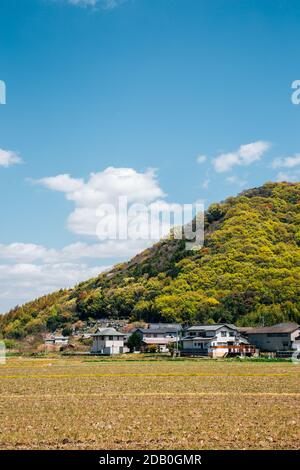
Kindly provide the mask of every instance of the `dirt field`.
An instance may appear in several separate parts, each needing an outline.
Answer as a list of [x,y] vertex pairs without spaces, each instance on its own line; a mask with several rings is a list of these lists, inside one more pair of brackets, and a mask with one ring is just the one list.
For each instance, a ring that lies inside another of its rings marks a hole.
[[53,358],[37,359],[9,358],[6,365],[0,365],[0,449],[300,449],[300,366],[289,363],[244,363],[207,360],[161,361],[132,361],[92,360],[88,358]]

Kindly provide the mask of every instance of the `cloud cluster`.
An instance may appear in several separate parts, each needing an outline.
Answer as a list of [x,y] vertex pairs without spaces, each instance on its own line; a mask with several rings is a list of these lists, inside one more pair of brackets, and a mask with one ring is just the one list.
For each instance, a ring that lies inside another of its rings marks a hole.
[[[60,249],[47,248],[41,245],[30,243],[22,243],[0,244],[0,279],[0,313],[18,303],[22,303],[43,294],[53,291],[62,287],[69,287],[80,281],[95,275],[107,268],[114,260],[128,259],[152,244],[152,240],[146,239],[136,240],[130,239],[120,240],[107,240],[88,243],[82,241],[68,245]],[[68,219],[68,225],[71,231],[77,234],[96,237],[96,229],[99,218],[97,212],[101,204],[117,205],[119,196],[126,196],[129,204],[136,204],[141,203],[160,207],[164,206],[168,207],[168,203],[162,200],[165,195],[158,183],[155,171],[150,169],[144,172],[139,172],[130,168],[115,168],[109,167],[103,171],[92,173],[86,181],[81,178],[74,178],[67,174],[63,174],[52,177],[45,177],[35,182],[48,189],[62,193],[66,199],[73,202],[74,208]],[[141,221],[141,232],[148,230],[148,220]],[[96,263],[97,267],[90,266]]]
[[143,240],[110,240],[100,243],[88,244],[84,242],[79,242],[68,245],[60,249],[49,249],[41,245],[30,243],[22,243],[0,244],[0,260],[5,260],[6,262],[19,263],[44,263],[49,264],[62,263],[66,263],[78,261],[85,259],[97,260],[98,261],[111,258],[120,258],[133,256],[146,246]]
[[281,171],[277,174],[277,181],[280,182],[298,182],[300,179],[300,171],[299,169],[293,172],[293,173]]
[[0,167],[8,168],[9,167],[13,165],[22,163],[22,160],[19,155],[15,152],[8,150],[6,150],[0,149]]
[[[220,154],[214,158],[210,159],[210,163],[213,167],[216,173],[223,173],[231,171],[236,167],[243,167],[248,166],[257,161],[270,149],[271,145],[269,142],[259,140],[248,144],[241,145],[236,151],[223,153]],[[236,175],[232,175],[226,178],[227,182],[234,184],[240,187],[244,187],[248,182]],[[195,161],[200,164],[204,164],[208,159],[206,155],[200,154]],[[202,188],[207,189],[210,183],[210,179],[207,172],[207,175],[205,179],[202,183]]]
[[300,175],[300,154],[295,154],[295,155],[284,157],[277,158],[273,160],[272,165],[273,169],[283,169],[277,175],[277,181],[279,182],[283,181],[288,182],[294,182],[299,181]]
[[[111,259],[126,259],[135,255],[152,242],[125,240],[118,241],[111,240],[101,243],[89,244],[82,242],[71,244],[59,249],[49,249],[41,245],[30,243],[22,243],[0,244],[0,313],[4,313],[15,305],[20,304],[59,289],[72,287],[79,282],[95,276],[111,267]],[[97,264],[91,267],[91,263]]]
[[138,203],[149,204],[160,198],[166,196],[158,184],[155,171],[150,169],[143,173],[138,172],[131,168],[118,168],[110,167],[101,172],[92,173],[86,182],[82,179],[73,178],[66,174],[42,178],[36,182],[49,189],[61,192],[65,194],[66,199],[74,203],[75,208],[68,218],[68,226],[71,231],[76,234],[85,236],[96,237],[97,224],[99,220],[98,209],[100,205],[110,204],[117,208],[119,197],[126,196],[129,204]]
[[226,172],[230,170],[235,166],[247,166],[260,159],[266,152],[270,147],[270,143],[263,141],[257,141],[245,145],[241,145],[235,152],[225,153],[218,155],[213,161],[214,169],[219,173]]
[[296,155],[279,158],[274,159],[272,163],[272,167],[275,168],[293,168],[300,165],[300,154],[294,154]]
[[27,263],[7,264],[0,264],[0,283],[1,287],[0,294],[0,313],[4,313],[17,304],[22,304],[35,298],[62,288],[72,287],[79,282],[95,276],[109,267],[101,266],[91,267],[84,263],[63,263],[37,264]]

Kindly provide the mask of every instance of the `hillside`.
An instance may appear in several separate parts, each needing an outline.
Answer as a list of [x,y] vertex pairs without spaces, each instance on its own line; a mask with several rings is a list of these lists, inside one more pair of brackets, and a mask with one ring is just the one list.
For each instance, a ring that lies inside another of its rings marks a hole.
[[300,183],[267,183],[261,187],[248,190],[221,203],[212,204],[206,212],[205,221],[205,246],[199,252],[186,252],[182,241],[165,240],[140,254],[127,263],[117,265],[109,272],[82,283],[70,290],[63,290],[36,300],[14,309],[1,318],[0,327],[4,337],[19,338],[26,335],[69,325],[79,320],[107,317],[113,318],[124,317],[134,320],[193,322],[233,322],[243,325],[259,325],[263,318],[266,325],[287,320],[300,322]]

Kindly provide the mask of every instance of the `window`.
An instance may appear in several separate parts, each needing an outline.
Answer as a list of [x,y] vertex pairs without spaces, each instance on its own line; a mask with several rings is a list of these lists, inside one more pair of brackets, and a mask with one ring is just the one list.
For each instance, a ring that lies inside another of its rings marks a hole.
[[109,340],[112,341],[113,341],[113,336],[109,336]]
[[222,337],[226,337],[227,335],[227,331],[221,331],[221,335]]

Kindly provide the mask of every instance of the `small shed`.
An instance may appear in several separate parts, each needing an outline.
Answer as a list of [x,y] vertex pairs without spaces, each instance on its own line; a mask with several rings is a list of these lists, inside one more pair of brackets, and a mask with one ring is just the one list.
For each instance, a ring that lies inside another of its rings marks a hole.
[[69,337],[64,336],[60,336],[50,335],[52,336],[47,336],[45,339],[45,346],[47,350],[51,350],[56,351],[60,350],[66,347],[69,343]]

